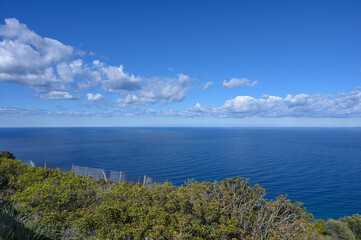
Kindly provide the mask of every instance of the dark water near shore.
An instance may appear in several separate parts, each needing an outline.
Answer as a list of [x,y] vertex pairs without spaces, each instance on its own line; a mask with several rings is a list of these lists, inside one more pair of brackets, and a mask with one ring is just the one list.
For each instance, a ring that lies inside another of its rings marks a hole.
[[68,164],[117,170],[140,175],[147,175],[160,181],[169,180],[178,185],[190,178],[200,181],[210,181],[239,176],[250,178],[252,184],[258,183],[268,191],[267,198],[272,198],[286,192],[291,200],[304,202],[309,212],[313,213],[316,218],[335,218],[361,212],[361,128],[0,128],[0,149],[13,152],[19,159],[51,162],[61,164]]

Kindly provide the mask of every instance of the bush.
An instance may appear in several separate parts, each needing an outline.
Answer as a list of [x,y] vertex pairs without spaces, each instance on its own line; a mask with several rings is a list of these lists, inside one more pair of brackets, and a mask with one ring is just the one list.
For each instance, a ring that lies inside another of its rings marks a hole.
[[[95,191],[93,182],[90,178],[86,178],[81,176],[77,176],[73,173],[62,172],[59,170],[48,170],[48,176],[44,177],[41,170],[39,171],[41,180],[34,181],[33,184],[18,192],[12,196],[11,201],[20,203],[17,209],[22,211],[34,213],[35,212],[39,212],[46,221],[52,221],[61,224],[66,218],[68,212],[73,212],[80,208],[87,207],[95,201]],[[34,176],[28,175],[30,177]]]
[[1,151],[0,154],[0,158],[2,158],[15,159],[15,157],[11,152],[7,151]]
[[348,227],[354,234],[358,239],[361,239],[361,217],[359,214],[355,214],[351,216],[347,216],[339,219],[339,221],[346,223]]
[[315,220],[314,223],[315,228],[318,229],[319,233],[323,234],[324,235],[331,235],[331,233],[328,229],[328,226],[326,221],[322,219],[317,219],[319,220]]
[[43,223],[55,226],[59,234],[56,238],[91,239],[142,239],[146,238],[157,239],[303,239],[323,239],[316,224],[312,224],[313,216],[306,213],[305,209],[300,202],[293,203],[283,195],[272,201],[265,201],[265,190],[258,185],[251,186],[246,178],[228,179],[218,182],[196,182],[191,180],[186,183],[184,187],[175,187],[171,183],[157,184],[151,189],[136,184],[126,183],[120,184],[101,181],[76,175],[72,172],[62,172],[58,170],[45,170],[41,168],[27,167],[18,160],[0,158],[0,172],[4,179],[0,192],[12,191],[8,198],[15,206],[17,210],[27,215],[30,214]]
[[124,184],[114,186],[104,198],[100,205],[95,205],[90,208],[83,208],[78,214],[79,218],[75,221],[75,225],[82,233],[95,234],[97,239],[123,239],[131,236],[140,239],[148,238],[157,239],[229,239],[233,238],[240,239],[277,239],[286,235],[288,239],[299,238],[318,239],[322,238],[312,224],[302,218],[304,210],[299,203],[294,204],[281,195],[276,201],[268,202],[263,199],[265,191],[257,185],[253,187],[250,186],[247,179],[238,178],[212,183],[207,182],[199,183],[191,181],[184,187],[176,188],[170,184],[159,185],[154,189],[149,189],[139,186],[131,186]]
[[329,226],[332,231],[332,235],[334,239],[347,240],[356,240],[356,237],[348,227],[346,223],[332,219],[329,219],[327,222]]
[[4,204],[8,202],[10,196],[14,194],[17,190],[12,186],[18,181],[18,177],[26,171],[26,165],[21,163],[19,160],[4,158],[0,158],[0,204]]

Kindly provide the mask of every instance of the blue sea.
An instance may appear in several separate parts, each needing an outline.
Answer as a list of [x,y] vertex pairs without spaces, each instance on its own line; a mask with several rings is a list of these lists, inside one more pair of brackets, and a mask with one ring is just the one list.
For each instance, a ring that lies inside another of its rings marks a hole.
[[267,190],[266,198],[273,199],[280,194],[287,194],[290,200],[303,202],[310,213],[314,214],[315,218],[336,218],[361,212],[361,128],[0,128],[0,150],[7,150],[13,152],[17,158],[24,160],[44,161],[60,164],[69,164],[123,171],[129,173],[149,176],[159,181],[168,180],[179,186],[190,178],[200,181],[211,181],[240,176],[249,178],[252,184],[259,184]]

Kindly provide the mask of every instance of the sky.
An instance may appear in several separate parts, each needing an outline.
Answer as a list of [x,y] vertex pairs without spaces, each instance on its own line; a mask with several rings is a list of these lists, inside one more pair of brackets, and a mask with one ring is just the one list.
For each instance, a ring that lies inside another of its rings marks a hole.
[[361,1],[195,1],[109,1],[10,1],[0,0],[0,127],[59,127],[102,126],[168,126],[273,127],[361,127]]

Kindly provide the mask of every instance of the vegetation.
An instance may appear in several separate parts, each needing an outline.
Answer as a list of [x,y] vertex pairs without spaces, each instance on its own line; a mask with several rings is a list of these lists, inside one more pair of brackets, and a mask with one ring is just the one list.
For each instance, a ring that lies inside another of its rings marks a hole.
[[1,206],[0,211],[0,239],[13,240],[49,240],[54,238],[56,230],[51,224],[45,224],[41,221],[34,218],[34,216],[28,215],[18,212],[11,206]]
[[341,218],[337,220],[331,219],[328,220],[328,225],[331,230],[330,234],[332,234],[333,239],[357,240],[361,239],[361,216],[358,214],[354,214],[354,215]]
[[219,182],[197,182],[190,180],[182,187],[176,187],[169,183],[159,184],[150,189],[134,183],[107,183],[103,181],[76,175],[72,172],[62,172],[58,170],[45,170],[41,168],[27,167],[18,160],[9,158],[0,158],[0,196],[2,208],[0,212],[0,238],[7,239],[326,239],[326,237],[337,239],[359,239],[361,231],[361,220],[359,215],[330,221],[318,220],[313,223],[313,215],[307,214],[301,202],[293,203],[283,195],[272,201],[265,201],[265,190],[258,185],[251,186],[248,179],[241,178],[224,180]]
[[1,151],[0,154],[0,158],[2,158],[15,159],[15,157],[11,152],[5,151]]

